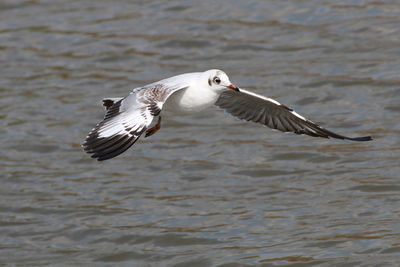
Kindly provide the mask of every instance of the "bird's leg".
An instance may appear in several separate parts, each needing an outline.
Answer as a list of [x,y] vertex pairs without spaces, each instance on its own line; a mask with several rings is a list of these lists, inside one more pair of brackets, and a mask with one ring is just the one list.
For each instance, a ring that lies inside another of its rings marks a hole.
[[147,130],[146,131],[145,138],[150,136],[156,133],[160,128],[161,120],[161,116],[159,116],[158,119],[158,121],[156,125],[155,125],[151,128]]

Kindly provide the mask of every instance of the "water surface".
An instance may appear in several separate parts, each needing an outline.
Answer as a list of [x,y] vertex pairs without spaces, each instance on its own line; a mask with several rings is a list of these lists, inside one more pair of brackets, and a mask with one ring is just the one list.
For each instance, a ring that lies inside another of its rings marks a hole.
[[[400,99],[400,5],[395,1],[201,1],[80,1],[16,1],[0,2],[0,88],[1,116],[0,259],[1,264],[53,266],[272,266],[396,266],[400,260],[399,103]],[[160,132],[148,139],[141,140],[120,157],[100,163],[89,158],[80,147],[88,131],[103,117],[102,98],[124,96],[133,88],[180,73],[210,69],[221,68],[229,74],[231,81],[239,86],[276,99],[327,128],[348,136],[373,135],[374,142],[358,143],[314,138],[280,133],[261,126],[235,120],[216,108],[194,116],[165,118]]]

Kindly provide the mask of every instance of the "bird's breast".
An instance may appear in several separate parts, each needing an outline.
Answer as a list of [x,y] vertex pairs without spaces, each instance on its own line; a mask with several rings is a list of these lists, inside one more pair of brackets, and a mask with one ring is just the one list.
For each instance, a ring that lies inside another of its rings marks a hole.
[[211,91],[207,91],[203,92],[194,88],[189,87],[189,88],[178,91],[174,93],[168,98],[163,107],[163,113],[178,114],[191,114],[199,112],[208,108],[213,105],[216,101],[218,97],[217,93]]

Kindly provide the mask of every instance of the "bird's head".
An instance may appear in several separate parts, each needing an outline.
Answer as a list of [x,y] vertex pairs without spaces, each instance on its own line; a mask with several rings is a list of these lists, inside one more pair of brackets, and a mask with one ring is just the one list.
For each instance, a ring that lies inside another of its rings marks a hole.
[[216,69],[210,69],[212,70],[205,71],[204,74],[205,79],[207,79],[207,83],[210,88],[217,92],[221,92],[225,90],[229,90],[238,91],[239,93],[239,88],[231,83],[226,73],[220,70]]

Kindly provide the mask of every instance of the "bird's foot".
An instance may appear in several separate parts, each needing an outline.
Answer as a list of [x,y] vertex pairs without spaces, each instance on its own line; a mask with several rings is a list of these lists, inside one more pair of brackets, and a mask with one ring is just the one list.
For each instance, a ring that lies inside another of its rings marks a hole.
[[147,130],[146,131],[145,138],[146,138],[156,133],[160,128],[161,120],[161,116],[159,116],[158,119],[158,121],[156,125],[155,125],[151,128]]

